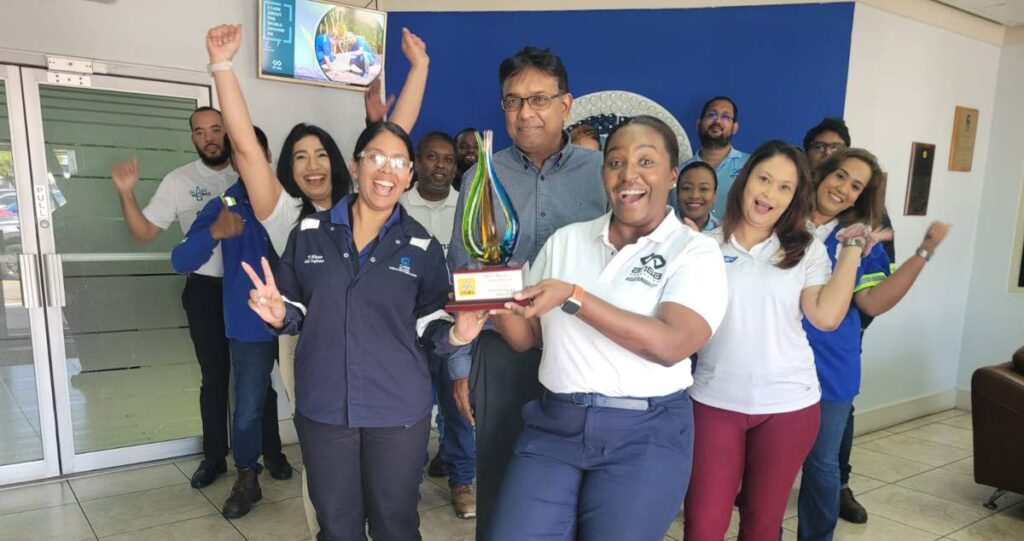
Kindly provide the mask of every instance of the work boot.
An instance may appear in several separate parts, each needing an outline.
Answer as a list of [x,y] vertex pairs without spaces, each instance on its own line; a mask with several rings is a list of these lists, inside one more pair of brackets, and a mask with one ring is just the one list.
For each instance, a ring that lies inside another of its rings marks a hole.
[[222,513],[225,518],[233,519],[245,516],[251,509],[253,504],[262,499],[262,493],[258,479],[258,473],[253,469],[244,468],[237,471],[237,478],[230,495],[223,506]]
[[190,483],[191,487],[197,489],[205,488],[214,482],[219,475],[226,472],[226,461],[222,459],[219,461],[207,459],[203,459],[195,472],[191,478]]
[[472,485],[458,485],[451,487],[451,495],[454,505],[454,510],[457,517],[463,519],[475,518],[477,514],[476,496]]
[[857,524],[862,524],[867,522],[868,516],[866,509],[856,500],[850,488],[843,488],[840,492],[840,501],[839,516],[846,521]]
[[286,456],[282,453],[276,458],[269,458],[264,455],[264,465],[272,478],[278,480],[287,480],[291,478],[293,474],[293,468],[287,460]]

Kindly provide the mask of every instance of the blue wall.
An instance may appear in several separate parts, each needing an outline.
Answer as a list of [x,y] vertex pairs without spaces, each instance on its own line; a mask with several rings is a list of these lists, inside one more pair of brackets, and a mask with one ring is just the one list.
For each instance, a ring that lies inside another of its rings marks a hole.
[[843,115],[854,7],[853,3],[694,9],[537,12],[395,12],[389,14],[386,73],[389,93],[397,93],[409,67],[400,49],[401,27],[407,27],[425,39],[431,59],[429,80],[424,105],[413,137],[438,129],[453,133],[468,125],[495,130],[497,149],[509,144],[498,102],[500,95],[497,76],[499,62],[527,44],[552,48],[561,56],[569,71],[570,91],[577,96],[601,90],[627,90],[647,96],[668,109],[683,124],[695,148],[699,146],[694,127],[702,103],[711,96],[723,94],[733,97],[739,105],[740,130],[733,143],[747,152],[768,139],[780,138],[799,145],[806,130],[827,115]]

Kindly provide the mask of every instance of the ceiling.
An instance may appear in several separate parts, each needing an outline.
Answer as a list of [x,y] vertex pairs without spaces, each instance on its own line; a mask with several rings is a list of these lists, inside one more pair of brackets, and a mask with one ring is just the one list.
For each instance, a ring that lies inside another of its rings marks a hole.
[[1010,27],[1024,25],[1024,0],[936,0],[942,3]]

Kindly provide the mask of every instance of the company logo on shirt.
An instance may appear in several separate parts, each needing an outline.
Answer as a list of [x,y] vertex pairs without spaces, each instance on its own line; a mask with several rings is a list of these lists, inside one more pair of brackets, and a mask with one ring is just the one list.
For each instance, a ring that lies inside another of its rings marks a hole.
[[189,192],[192,197],[198,202],[204,201],[203,199],[212,195],[212,193],[204,187],[200,186],[195,186]]
[[403,273],[415,278],[418,276],[411,272],[411,257],[402,257],[399,261],[399,267],[390,266],[389,269],[395,271]]
[[651,254],[640,259],[641,265],[633,268],[626,280],[629,282],[639,282],[650,287],[656,287],[662,278],[664,273],[659,271],[666,265],[665,259],[661,256],[657,254]]
[[321,264],[325,262],[324,256],[316,254],[308,254],[305,259],[304,264]]
[[725,257],[724,255],[724,262],[727,263],[731,263],[735,262],[738,258],[738,256],[730,256],[726,255]]

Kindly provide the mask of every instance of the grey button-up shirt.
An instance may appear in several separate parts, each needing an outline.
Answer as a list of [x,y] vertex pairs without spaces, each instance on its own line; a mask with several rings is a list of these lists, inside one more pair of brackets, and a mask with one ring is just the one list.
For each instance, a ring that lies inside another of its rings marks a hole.
[[[604,189],[601,170],[603,161],[601,153],[567,143],[562,150],[548,158],[539,170],[516,145],[494,153],[494,168],[499,180],[507,191],[520,220],[520,237],[509,265],[521,265],[527,262],[532,262],[549,237],[558,229],[569,224],[595,219],[607,211],[607,199]],[[479,263],[468,255],[462,240],[461,226],[466,197],[477,169],[474,165],[464,174],[447,259],[449,270],[480,267]],[[470,347],[449,358],[449,372],[452,379],[468,377],[471,365]],[[496,213],[500,228],[503,221],[502,213]]]

